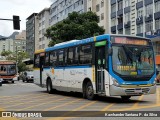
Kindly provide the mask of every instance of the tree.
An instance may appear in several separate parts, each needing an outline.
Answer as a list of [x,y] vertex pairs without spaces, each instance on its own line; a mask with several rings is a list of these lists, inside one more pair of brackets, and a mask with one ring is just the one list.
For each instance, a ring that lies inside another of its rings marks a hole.
[[93,37],[95,35],[104,34],[104,32],[105,30],[101,27],[98,26],[98,22],[99,20],[98,16],[94,13],[90,11],[89,12],[83,13],[81,14],[77,12],[70,13],[67,18],[62,21],[59,22],[53,26],[49,27],[46,31],[46,32],[45,36],[52,39],[51,40],[49,44],[49,46],[52,46],[57,43],[62,42],[63,42],[75,39],[82,39],[90,37]]

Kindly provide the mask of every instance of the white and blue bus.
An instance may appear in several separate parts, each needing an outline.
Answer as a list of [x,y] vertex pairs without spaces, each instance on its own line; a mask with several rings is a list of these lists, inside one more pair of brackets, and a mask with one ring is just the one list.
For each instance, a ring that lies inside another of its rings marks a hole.
[[45,49],[35,53],[35,68],[34,72],[35,78],[35,83],[42,86],[46,86],[48,93],[52,93],[55,90],[71,92],[83,92],[83,97],[90,100],[94,98],[95,95],[106,96],[121,96],[121,98],[126,100],[133,96],[140,96],[144,94],[154,94],[156,91],[155,77],[156,79],[155,62],[153,48],[151,40],[145,38],[133,36],[117,35],[104,34],[99,36],[94,37],[81,40],[74,40],[62,43],[56,44],[55,46],[51,47]]

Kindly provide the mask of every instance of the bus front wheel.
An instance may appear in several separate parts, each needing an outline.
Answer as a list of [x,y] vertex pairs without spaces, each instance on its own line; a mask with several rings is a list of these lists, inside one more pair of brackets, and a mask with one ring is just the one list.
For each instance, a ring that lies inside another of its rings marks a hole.
[[94,93],[93,87],[91,82],[87,82],[86,87],[86,91],[85,89],[86,93],[86,98],[89,100],[93,100],[95,96]]
[[48,80],[47,81],[47,92],[50,94],[53,92],[52,83],[50,79]]

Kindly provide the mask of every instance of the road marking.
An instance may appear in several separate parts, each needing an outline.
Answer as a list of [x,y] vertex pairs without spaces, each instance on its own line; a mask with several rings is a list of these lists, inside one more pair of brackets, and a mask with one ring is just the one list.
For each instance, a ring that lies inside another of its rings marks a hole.
[[18,109],[17,111],[20,111],[25,110],[31,108],[32,108],[43,105],[54,102],[59,101],[61,101],[70,97],[63,97],[63,98],[51,101],[43,103],[37,104],[39,105],[35,105],[28,107],[26,107],[22,109]]
[[[34,101],[29,101],[25,102],[27,101],[23,102],[17,104],[11,105],[4,107],[5,109],[8,108],[21,105],[30,103],[39,101],[43,100],[52,99],[56,97],[57,97],[59,96],[55,96],[51,98],[47,98],[45,97],[41,99],[37,99]],[[34,97],[34,98],[38,98],[43,96],[39,96],[38,97]],[[32,99],[31,97],[30,99]]]
[[114,104],[115,103],[111,104],[100,110],[102,111],[106,111],[107,110],[114,105]]
[[139,101],[141,101],[143,99],[144,95],[141,95],[138,99],[138,101],[131,107],[133,108],[138,107]]
[[55,109],[61,107],[74,103],[83,99],[77,99],[72,101],[71,101],[61,105],[56,106],[49,108],[48,108],[42,111],[47,111]]
[[[34,96],[36,97],[30,97],[29,95],[28,99],[26,98],[18,99],[18,101],[16,97],[16,101],[13,97],[13,100],[9,101],[8,102],[8,98],[5,102],[1,102],[5,104],[6,103],[7,103],[20,102],[24,100],[28,100],[33,98],[37,98],[45,96],[48,96],[45,94],[41,94],[43,95]],[[18,98],[20,98],[19,96]]]
[[[34,93],[30,94],[27,94],[23,95],[25,94],[20,95],[8,96],[0,96],[0,99],[3,98],[6,100],[6,97],[11,98],[15,97],[19,97],[31,95],[35,95],[35,93],[33,94]],[[41,94],[41,93],[40,92],[40,94]]]

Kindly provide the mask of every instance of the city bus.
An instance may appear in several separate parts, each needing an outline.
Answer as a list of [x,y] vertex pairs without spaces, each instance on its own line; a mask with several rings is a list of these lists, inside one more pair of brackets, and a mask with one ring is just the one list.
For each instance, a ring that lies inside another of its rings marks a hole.
[[[38,66],[41,74],[38,74],[41,79],[35,83],[42,86],[46,86],[48,94],[54,92],[55,90],[71,92],[81,92],[84,98],[86,98],[90,100],[94,99],[95,95],[104,96],[120,96],[123,100],[127,100],[134,96],[139,96],[147,94],[154,94],[156,91],[156,85],[155,81],[156,75],[155,61],[153,47],[150,39],[145,39],[147,38],[133,36],[119,35],[104,34],[99,36],[89,38],[81,40],[74,40],[62,43],[57,44],[52,47],[46,48],[44,51],[37,54],[35,52],[35,67]],[[37,57],[41,55],[43,57]],[[37,74],[37,71],[34,72]]]
[[15,80],[17,80],[17,66],[15,61],[5,60],[0,60],[0,77],[4,83],[6,80],[8,82],[9,81],[13,83],[14,83]]

